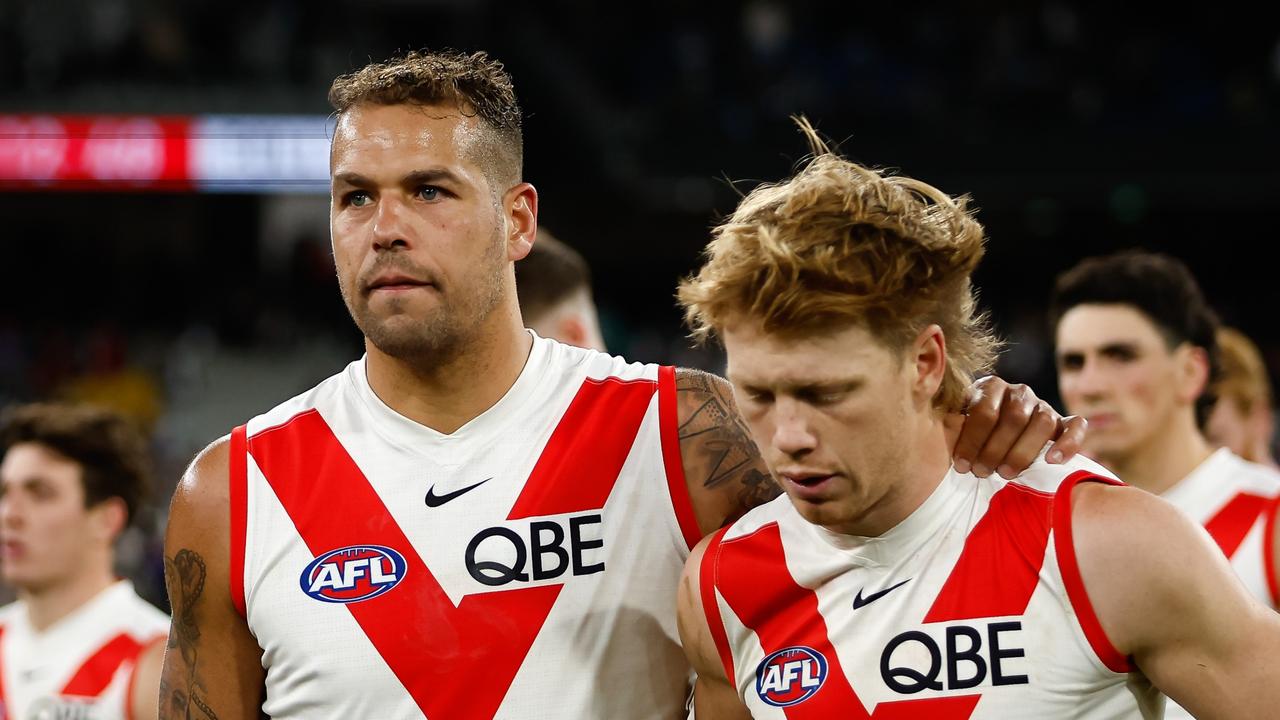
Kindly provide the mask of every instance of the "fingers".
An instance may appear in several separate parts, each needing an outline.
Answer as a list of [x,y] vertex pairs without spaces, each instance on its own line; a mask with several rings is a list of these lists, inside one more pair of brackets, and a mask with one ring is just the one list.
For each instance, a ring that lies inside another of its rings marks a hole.
[[1088,425],[1083,418],[1075,417],[1062,418],[1048,403],[1039,399],[1029,387],[1021,384],[1012,385],[992,375],[979,381],[970,388],[970,401],[953,450],[953,461],[957,470],[985,477],[995,471],[1008,480],[1026,469],[1038,456],[1047,443],[1056,439],[1047,456],[1048,462],[1059,463],[1072,457],[1081,450]]
[[[1044,426],[1045,420],[1037,418],[1040,402],[1026,385],[1006,385],[1000,403],[990,403],[996,415],[989,419],[991,430],[983,442],[981,448],[972,459],[972,472],[981,477],[986,477],[994,470],[1003,468],[1006,473],[1012,471],[1010,477],[1020,472],[1035,459],[1040,447],[1050,440],[1056,424],[1056,414],[1050,415],[1048,428]],[[1015,448],[1022,447],[1041,435],[1040,445],[1028,457],[1024,451],[1021,455],[1012,454]],[[976,409],[987,420],[988,409],[976,407],[971,410],[970,421]],[[977,428],[965,427],[965,431],[976,432]],[[1034,418],[1037,425],[1031,425]]]
[[981,453],[997,424],[1008,388],[1008,383],[997,377],[990,376],[980,380],[970,388],[963,424],[953,450],[953,461],[957,470],[961,472],[969,472]]
[[1051,463],[1060,463],[1070,459],[1081,451],[1087,432],[1087,419],[1077,416],[1070,416],[1058,419],[1058,427],[1060,433],[1047,455],[1046,460]]
[[1008,451],[997,468],[997,472],[1006,479],[1011,479],[1031,465],[1039,455],[1047,443],[1059,433],[1060,415],[1044,400],[1037,400],[1030,418],[1021,435]]

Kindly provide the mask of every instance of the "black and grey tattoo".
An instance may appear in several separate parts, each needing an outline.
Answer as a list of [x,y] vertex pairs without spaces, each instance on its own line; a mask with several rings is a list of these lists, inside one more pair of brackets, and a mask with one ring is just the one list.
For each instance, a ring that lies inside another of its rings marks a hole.
[[203,592],[207,573],[203,558],[198,553],[182,548],[174,558],[165,557],[165,579],[172,609],[172,619],[168,647],[179,652],[186,681],[185,687],[175,687],[167,676],[161,678],[159,717],[163,720],[174,718],[185,720],[217,720],[217,716],[205,700],[206,690],[197,672],[197,644],[200,632],[195,616],[195,608]]
[[711,488],[732,482],[739,483],[738,496],[744,510],[776,498],[782,492],[768,473],[761,456],[737,410],[727,383],[713,375],[695,370],[680,370],[677,375],[677,397],[688,413],[678,429],[681,451],[687,465],[706,468],[700,478],[704,487]]

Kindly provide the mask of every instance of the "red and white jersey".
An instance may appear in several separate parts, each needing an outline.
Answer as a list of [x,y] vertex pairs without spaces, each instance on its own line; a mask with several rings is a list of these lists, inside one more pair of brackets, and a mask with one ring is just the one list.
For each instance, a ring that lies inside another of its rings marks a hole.
[[[1225,448],[1220,448],[1181,481],[1161,495],[1204,526],[1226,555],[1234,570],[1251,594],[1273,609],[1280,606],[1280,594],[1274,572],[1274,538],[1277,507],[1275,499],[1280,492],[1280,474],[1268,467],[1245,460]],[[1170,699],[1165,718],[1192,718],[1186,710]]]
[[144,650],[167,636],[170,618],[138,596],[129,580],[119,580],[66,617],[40,632],[29,625],[27,607],[21,600],[0,609],[0,720],[39,720],[45,718],[73,718],[77,720],[119,720],[131,717],[132,687],[136,661]]
[[1225,448],[1220,448],[1181,481],[1163,493],[1162,497],[1202,524],[1228,557],[1234,570],[1252,594],[1270,607],[1280,607],[1280,598],[1273,574],[1273,544],[1269,541],[1274,535],[1275,513],[1273,499],[1280,494],[1280,473],[1265,466],[1247,461]]
[[639,364],[535,337],[529,361],[512,387],[495,405],[450,435],[441,434],[395,413],[372,392],[361,360],[311,390],[236,429],[231,440],[232,592],[262,650],[266,677],[265,713],[276,719],[325,717],[440,720],[573,718],[660,719],[681,717],[689,670],[678,642],[673,605],[681,569],[698,534],[679,456],[673,368]]
[[884,535],[872,538],[839,535],[803,520],[785,495],[754,510],[714,537],[700,565],[701,595],[711,631],[731,681],[755,718],[899,720],[910,718],[1068,718],[1089,720],[1161,717],[1163,697],[1110,643],[1093,612],[1079,573],[1071,536],[1071,490],[1080,480],[1120,484],[1092,462],[1080,458],[1063,465],[1036,463],[1013,482],[950,471],[935,491],[916,511]]

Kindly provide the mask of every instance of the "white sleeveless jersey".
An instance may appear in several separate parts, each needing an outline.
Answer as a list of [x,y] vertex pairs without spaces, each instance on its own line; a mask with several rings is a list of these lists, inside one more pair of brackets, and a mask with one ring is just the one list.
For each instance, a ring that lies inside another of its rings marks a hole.
[[1254,596],[1272,608],[1280,606],[1273,571],[1274,546],[1270,541],[1275,531],[1275,497],[1280,494],[1280,472],[1245,460],[1224,447],[1216,451],[1185,478],[1162,494],[1164,498],[1204,526],[1229,559],[1235,572]]
[[755,718],[898,720],[923,717],[938,720],[1032,718],[1159,718],[1164,697],[1110,644],[1093,612],[1080,577],[1071,539],[1071,490],[1080,480],[1119,483],[1090,461],[1076,458],[1064,466],[1038,462],[1013,482],[950,471],[927,501],[896,527],[876,539],[840,536],[803,520],[785,495],[754,510],[716,536],[699,567],[703,607],[730,679]]
[[131,717],[134,666],[141,653],[167,636],[169,617],[139,597],[129,581],[121,580],[108,587],[80,608],[42,632],[29,625],[26,605],[21,600],[0,609],[0,720],[121,720]]
[[[1274,572],[1274,538],[1277,507],[1275,498],[1280,492],[1280,474],[1268,467],[1248,461],[1221,447],[1180,482],[1161,495],[1204,526],[1226,555],[1237,575],[1252,595],[1273,609],[1280,606],[1280,596]],[[1186,709],[1169,700],[1165,718],[1192,718]]]
[[266,677],[265,712],[274,718],[429,718],[433,720],[576,718],[653,719],[681,717],[688,672],[675,627],[674,600],[683,562],[699,537],[680,462],[673,368],[639,364],[535,337],[531,354],[517,382],[497,404],[452,434],[436,433],[393,412],[370,390],[362,360],[306,393],[251,421],[231,434],[232,592],[262,650]]

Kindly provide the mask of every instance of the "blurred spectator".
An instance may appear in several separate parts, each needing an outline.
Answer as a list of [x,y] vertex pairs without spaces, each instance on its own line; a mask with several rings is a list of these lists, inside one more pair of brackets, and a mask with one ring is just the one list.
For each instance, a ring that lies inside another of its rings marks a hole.
[[1236,329],[1224,327],[1217,332],[1222,372],[1215,386],[1216,402],[1206,426],[1206,433],[1211,441],[1250,461],[1280,469],[1270,447],[1274,431],[1273,398],[1267,370],[1260,352],[1254,343]]
[[515,264],[516,282],[522,316],[526,326],[534,330],[539,336],[554,339],[571,345],[604,351],[605,346],[592,293],[590,272],[585,260],[577,251],[560,241],[544,228],[539,228],[533,248],[525,258]]
[[106,719],[156,717],[160,667],[169,618],[137,595],[131,582],[115,576],[116,544],[147,498],[149,475],[145,444],[135,428],[118,414],[84,405],[35,404],[11,408],[0,423],[0,578],[17,590],[18,601],[0,609],[0,663],[5,673],[4,695],[0,699],[0,718],[91,717]]

